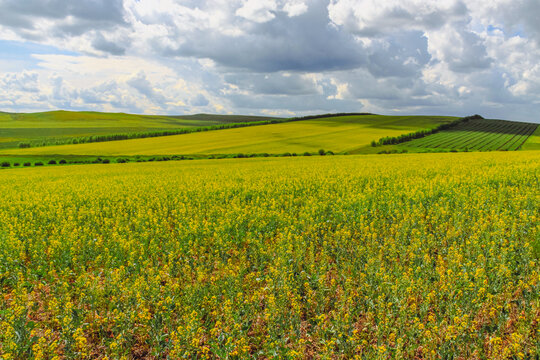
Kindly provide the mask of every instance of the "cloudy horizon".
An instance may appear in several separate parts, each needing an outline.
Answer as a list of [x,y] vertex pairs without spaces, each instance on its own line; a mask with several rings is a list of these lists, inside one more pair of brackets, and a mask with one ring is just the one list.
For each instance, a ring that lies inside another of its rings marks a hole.
[[453,1],[417,0],[212,0],[0,0],[0,111],[27,112],[58,109],[160,114],[218,113],[287,116],[334,112],[368,112],[384,114],[423,114],[463,116],[478,113],[490,118],[537,122],[540,109],[540,3],[536,0]]

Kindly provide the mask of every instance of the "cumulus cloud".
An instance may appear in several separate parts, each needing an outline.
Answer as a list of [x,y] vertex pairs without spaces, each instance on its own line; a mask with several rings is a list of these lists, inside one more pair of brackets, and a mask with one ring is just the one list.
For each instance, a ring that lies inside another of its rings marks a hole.
[[21,44],[37,43],[77,54],[40,54],[33,57],[29,46],[28,62],[19,56],[20,68],[0,58],[0,105],[7,110],[64,107],[164,113],[213,111],[285,114],[324,111],[370,111],[385,113],[434,113],[455,114],[482,113],[491,116],[528,120],[540,110],[540,3],[536,0],[494,0],[489,2],[454,0],[109,0],[0,0],[0,39],[17,41]]
[[[125,26],[123,4],[122,0],[92,0],[84,1],[56,0],[0,0],[0,24],[7,28],[16,30],[21,36],[33,39],[40,38],[45,39],[52,34],[54,36],[67,36],[80,35],[89,30],[102,29],[108,29],[118,26]],[[41,33],[39,32],[45,29],[49,31]]]

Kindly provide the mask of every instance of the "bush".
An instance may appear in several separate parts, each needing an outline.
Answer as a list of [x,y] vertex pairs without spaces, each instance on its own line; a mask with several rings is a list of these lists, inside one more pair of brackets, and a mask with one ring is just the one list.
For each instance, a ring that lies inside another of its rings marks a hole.
[[43,162],[39,161],[37,162],[36,163],[35,161],[34,166],[43,166],[44,165]]
[[318,154],[322,156],[326,155],[326,153],[324,149],[319,149],[318,152]]
[[19,148],[29,148],[31,147],[30,143],[26,143],[22,142],[20,143],[19,144]]
[[17,162],[12,165],[16,167],[20,166],[20,163]]
[[303,156],[311,156],[311,153],[307,152],[305,152],[304,151]]
[[246,156],[246,155],[242,153],[239,153],[235,155],[235,158],[245,158]]
[[372,148],[373,147],[376,147],[377,145],[377,143],[374,139],[371,143]]
[[117,158],[116,161],[118,163],[126,163],[127,161],[126,159],[122,158]]
[[103,159],[102,163],[105,164],[109,164],[110,162],[110,160],[108,159]]
[[291,153],[287,152],[285,153],[283,153],[282,156],[284,157],[288,157],[292,156]]
[[68,162],[64,159],[61,159],[59,162],[59,164],[65,164]]
[[327,150],[326,155],[334,155],[334,152],[330,151],[328,151]]
[[29,162],[25,162],[23,165],[23,166],[28,167],[32,166],[31,165],[31,163]]
[[9,167],[12,165],[8,162],[2,162],[0,165],[2,167]]
[[47,162],[49,163],[47,164],[51,165],[55,165],[58,163],[54,160],[51,160]]

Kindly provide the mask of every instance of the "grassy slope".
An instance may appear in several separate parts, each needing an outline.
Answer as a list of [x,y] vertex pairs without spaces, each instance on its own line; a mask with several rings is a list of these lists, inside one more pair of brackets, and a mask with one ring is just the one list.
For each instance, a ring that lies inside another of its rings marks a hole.
[[0,113],[0,148],[17,147],[19,142],[34,141],[41,141],[45,139],[52,139],[123,133],[146,132],[195,127],[208,126],[225,123],[267,120],[271,118],[246,116],[214,115],[203,114],[184,116],[139,115],[133,114],[89,112],[52,111],[39,113],[19,114]]
[[539,125],[534,133],[533,133],[522,147],[521,149],[524,150],[540,150],[540,127]]
[[194,120],[209,121],[213,121],[217,123],[225,123],[248,122],[263,121],[271,119],[277,119],[278,117],[255,116],[243,115],[229,115],[207,114],[196,114],[192,115],[170,116],[169,117],[177,119]]
[[361,116],[349,116],[298,121],[294,122],[189,134],[156,138],[139,139],[89,144],[53,146],[48,147],[2,151],[3,154],[40,155],[65,154],[76,155],[161,155],[184,154],[220,154],[243,153],[274,153],[316,151],[322,148],[336,152],[362,152],[362,149],[369,149],[369,143],[384,136],[394,136],[422,129],[431,128],[441,123],[452,121],[454,117],[428,116],[396,116],[365,115]]

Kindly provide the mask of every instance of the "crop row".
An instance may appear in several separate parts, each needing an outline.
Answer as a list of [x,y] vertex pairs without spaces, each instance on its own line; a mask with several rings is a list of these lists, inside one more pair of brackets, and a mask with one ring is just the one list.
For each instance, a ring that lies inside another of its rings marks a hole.
[[[423,145],[426,147],[438,147],[442,148],[451,147],[454,143],[459,146],[460,145],[471,140],[476,140],[479,134],[481,134],[487,130],[485,126],[485,121],[476,121],[464,126],[460,126],[447,132],[441,133],[439,138],[428,139],[428,137]],[[494,132],[500,131],[506,125],[497,123],[491,125],[488,129]]]
[[412,147],[440,149],[458,149],[481,150],[518,150],[526,140],[536,130],[537,124],[532,124],[495,120],[475,120],[467,122],[461,123],[454,128],[420,139],[414,140],[403,145],[407,147]]

